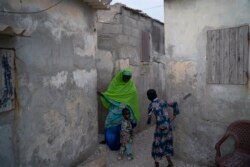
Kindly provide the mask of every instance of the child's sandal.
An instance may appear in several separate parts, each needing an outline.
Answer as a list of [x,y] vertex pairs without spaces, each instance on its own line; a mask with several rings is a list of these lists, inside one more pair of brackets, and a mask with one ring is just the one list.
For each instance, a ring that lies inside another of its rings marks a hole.
[[119,155],[117,158],[117,160],[122,160],[123,159],[123,155]]
[[128,155],[127,160],[133,160],[133,155]]

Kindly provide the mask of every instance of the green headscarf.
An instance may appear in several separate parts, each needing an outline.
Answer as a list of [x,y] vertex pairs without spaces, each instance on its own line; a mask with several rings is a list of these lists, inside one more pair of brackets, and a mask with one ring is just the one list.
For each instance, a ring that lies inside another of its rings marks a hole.
[[[102,94],[108,98],[117,102],[123,103],[129,106],[132,110],[137,121],[138,121],[140,116],[139,109],[138,95],[137,90],[134,83],[132,79],[125,83],[123,80],[123,75],[127,75],[131,74],[132,76],[132,69],[128,68],[125,68],[116,74],[109,85],[108,89],[104,92]],[[104,106],[105,106],[108,110],[110,106],[109,104],[105,99],[101,97],[101,100]]]

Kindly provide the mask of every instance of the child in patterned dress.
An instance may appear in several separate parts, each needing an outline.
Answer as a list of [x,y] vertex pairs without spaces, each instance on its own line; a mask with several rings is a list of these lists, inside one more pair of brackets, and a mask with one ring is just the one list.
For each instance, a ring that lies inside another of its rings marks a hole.
[[120,154],[119,152],[118,160],[121,160],[125,153],[127,155],[127,159],[130,160],[134,159],[133,158],[132,150],[133,134],[133,130],[132,125],[130,119],[130,112],[128,108],[124,108],[122,111],[123,118],[121,126],[120,143],[121,141]]
[[165,101],[158,98],[157,97],[156,91],[153,89],[151,89],[147,91],[147,95],[148,99],[152,102],[149,104],[148,111],[148,119],[147,124],[151,124],[151,115],[154,114],[156,118],[156,127],[154,135],[154,140],[152,146],[152,150],[151,154],[154,159],[155,163],[155,167],[159,167],[159,161],[163,158],[161,157],[166,157],[168,162],[168,166],[166,167],[173,167],[173,163],[171,160],[171,156],[174,156],[173,141],[172,128],[170,119],[166,110],[168,106],[173,107],[174,109],[174,117],[179,114],[178,104],[176,102],[170,104]]

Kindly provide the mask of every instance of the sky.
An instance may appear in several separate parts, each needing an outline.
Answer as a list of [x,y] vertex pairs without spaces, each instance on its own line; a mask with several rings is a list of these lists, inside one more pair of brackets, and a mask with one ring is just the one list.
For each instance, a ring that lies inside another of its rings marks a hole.
[[153,18],[157,19],[163,22],[164,22],[164,8],[163,3],[164,5],[164,0],[112,0],[112,3],[110,4],[120,3],[125,4],[127,6],[135,9],[139,9],[146,13]]

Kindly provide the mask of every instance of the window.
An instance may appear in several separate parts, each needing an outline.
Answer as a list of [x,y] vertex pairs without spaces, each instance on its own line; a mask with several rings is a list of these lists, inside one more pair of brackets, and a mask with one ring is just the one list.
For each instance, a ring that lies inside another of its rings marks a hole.
[[152,46],[155,52],[162,53],[160,54],[165,54],[164,41],[164,28],[161,27],[163,27],[162,25],[158,25],[158,23],[154,23],[153,21],[152,28],[151,36],[152,38]]
[[151,51],[150,44],[150,34],[146,32],[142,32],[141,45],[142,43],[141,48],[141,61],[144,62],[149,62],[150,60],[150,55]]
[[207,83],[214,84],[225,84],[242,85],[247,83],[248,79],[248,61],[249,53],[248,36],[249,26],[242,26],[240,27],[231,28],[216,30],[209,30],[207,33]]
[[14,109],[15,107],[15,101],[14,84],[15,86],[14,77],[15,79],[14,72],[14,50],[4,49],[0,49],[0,71],[1,75],[0,80],[0,112],[8,111]]

